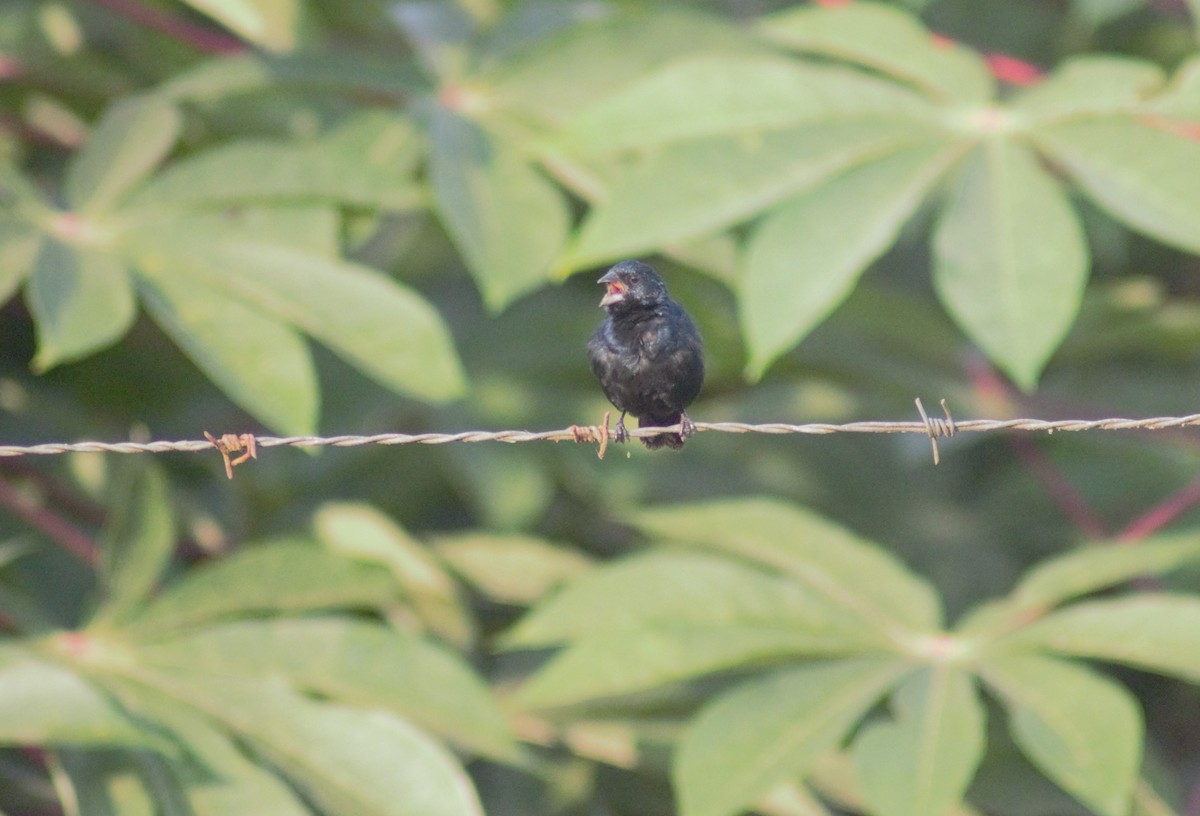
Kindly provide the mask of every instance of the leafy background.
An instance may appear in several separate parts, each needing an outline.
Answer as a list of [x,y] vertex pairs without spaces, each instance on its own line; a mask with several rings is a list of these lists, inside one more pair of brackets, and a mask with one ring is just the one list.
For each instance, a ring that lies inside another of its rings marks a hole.
[[[788,422],[910,418],[913,397],[948,400],[958,418],[1164,416],[1193,413],[1200,370],[1200,58],[1196,4],[1166,0],[824,2],[300,2],[296,0],[10,0],[0,10],[0,443],[200,437],[202,432],[326,434],[560,427],[597,422],[607,406],[588,372],[582,345],[598,319],[596,271],[627,255],[653,259],[705,332],[710,370],[697,419]],[[1194,434],[1166,432],[945,439],[936,470],[921,438],[697,436],[680,455],[544,444],[263,451],[226,482],[218,455],[0,457],[0,812],[15,814],[660,814],[1194,814],[1200,811],[1200,541]]]

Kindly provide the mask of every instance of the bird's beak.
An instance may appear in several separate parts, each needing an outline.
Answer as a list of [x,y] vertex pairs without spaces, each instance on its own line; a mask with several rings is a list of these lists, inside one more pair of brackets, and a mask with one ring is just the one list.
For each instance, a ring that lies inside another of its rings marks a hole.
[[620,302],[624,299],[626,291],[626,285],[610,273],[601,277],[598,282],[606,285],[606,292],[599,305],[603,307]]

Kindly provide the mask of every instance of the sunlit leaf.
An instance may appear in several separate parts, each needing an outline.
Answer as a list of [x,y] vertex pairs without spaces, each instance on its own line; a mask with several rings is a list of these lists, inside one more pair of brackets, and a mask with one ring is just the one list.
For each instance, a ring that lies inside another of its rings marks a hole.
[[741,29],[725,20],[699,12],[695,7],[658,4],[626,9],[571,28],[536,48],[525,49],[490,76],[490,91],[500,104],[524,110],[551,121],[560,121],[604,95],[643,78],[674,60],[691,58],[701,53],[711,55],[761,55],[761,49]]
[[900,662],[863,658],[780,670],[741,684],[706,706],[685,732],[675,759],[673,776],[683,816],[729,816],[747,809],[779,783],[805,775],[813,763],[837,746],[854,724],[873,706],[904,669]]
[[1083,602],[1055,611],[1004,641],[1004,649],[1038,649],[1074,656],[1121,663],[1143,670],[1174,676],[1192,683],[1200,683],[1200,599],[1193,596],[1148,594],[1115,599]]
[[59,745],[64,744],[129,745],[168,750],[170,745],[153,731],[142,727],[100,689],[79,675],[16,646],[1,646],[0,651],[0,743],[23,745]]
[[985,712],[969,675],[957,667],[935,666],[920,670],[905,680],[893,697],[894,721],[872,723],[858,736],[854,745],[854,760],[865,796],[878,816],[941,816],[960,804],[983,753]]
[[34,359],[35,370],[43,371],[61,363],[77,360],[112,344],[128,331],[136,315],[134,291],[123,263],[112,254],[94,249],[71,246],[53,238],[46,238],[41,245],[26,290],[27,301],[36,323],[39,350]]
[[900,229],[959,151],[946,142],[939,142],[905,148],[892,155],[854,168],[773,211],[765,217],[749,239],[743,269],[739,280],[741,321],[750,351],[748,370],[751,376],[759,377],[775,358],[800,340],[848,296],[862,271],[894,242]]
[[490,309],[497,310],[549,280],[551,264],[563,245],[569,225],[569,216],[563,196],[524,159],[512,146],[491,135],[472,122],[449,111],[438,109],[430,114],[431,161],[430,176],[435,207],[450,236],[462,254]]
[[928,104],[908,88],[839,67],[818,66],[776,57],[701,57],[675,62],[587,108],[571,119],[554,144],[567,152],[589,153],[628,150],[646,151],[667,143],[684,139],[736,133],[750,134],[810,121],[857,115],[910,115],[916,118],[931,116]]
[[659,507],[634,513],[630,520],[643,531],[662,540],[715,549],[766,565],[791,578],[791,586],[870,631],[887,632],[908,629],[924,632],[940,626],[940,601],[929,583],[909,571],[890,554],[810,512],[785,502],[770,499],[744,498]]
[[120,620],[129,616],[145,603],[174,551],[174,519],[165,478],[152,462],[128,462],[115,476],[109,512],[101,542],[102,566],[106,595],[93,623]]
[[87,214],[102,212],[112,208],[122,196],[148,175],[172,149],[181,129],[180,115],[174,105],[163,97],[147,95],[122,99],[108,109],[91,134],[85,147],[68,166],[65,185],[66,202],[74,210]]
[[289,51],[295,47],[301,18],[302,7],[298,0],[183,0],[196,10],[210,17],[237,34],[255,44],[272,51]]
[[141,287],[144,305],[155,321],[229,398],[271,427],[290,434],[302,435],[315,432],[318,400],[316,377],[308,348],[294,330],[214,288],[184,276],[172,274],[145,281]]
[[1032,132],[1037,142],[1098,205],[1117,219],[1158,240],[1191,252],[1200,252],[1200,141],[1173,132],[1172,123],[1151,118],[1111,117],[1066,122],[1038,129]]
[[633,632],[673,624],[720,627],[763,625],[826,635],[832,643],[869,640],[870,632],[854,628],[854,622],[841,610],[831,607],[808,588],[730,559],[709,554],[662,551],[635,556],[584,574],[538,606],[507,634],[506,643],[511,646],[540,646],[592,636]]
[[314,702],[293,693],[280,683],[241,680],[214,674],[201,678],[161,673],[154,679],[170,688],[172,694],[187,701],[236,732],[281,769],[301,791],[328,812],[388,816],[480,816],[482,812],[469,778],[447,750],[396,716],[380,710],[361,710]]
[[721,136],[679,142],[631,163],[612,179],[604,199],[593,208],[568,256],[572,268],[650,250],[661,244],[683,241],[747,219],[777,202],[800,193],[839,172],[895,151],[928,134],[928,126],[900,119],[867,117],[822,122],[766,132],[753,137]]
[[310,334],[383,385],[418,398],[441,402],[462,396],[466,380],[448,330],[440,315],[416,292],[367,267],[352,262],[323,257],[278,245],[235,238],[207,246],[193,245],[187,255],[179,258],[180,268],[224,291],[229,302],[256,306],[259,314],[264,310]]
[[435,537],[432,543],[434,551],[460,575],[488,597],[506,603],[528,605],[543,597],[555,586],[581,575],[593,567],[593,561],[581,552],[525,535],[476,532]]
[[933,97],[949,101],[979,103],[989,100],[993,96],[995,83],[986,65],[978,55],[955,43],[935,39],[914,16],[896,7],[873,2],[801,6],[772,15],[760,22],[760,30],[771,41],[799,50],[857,62],[908,82]]
[[724,670],[755,667],[791,655],[830,655],[867,649],[862,643],[825,631],[804,629],[777,624],[773,626],[728,624],[719,626],[651,625],[646,628],[587,636],[571,644],[544,666],[520,691],[520,701],[532,707],[564,706],[648,690],[666,684]]
[[454,581],[425,545],[415,539],[381,512],[366,504],[328,503],[319,508],[314,518],[314,528],[317,535],[330,549],[341,554],[379,564],[389,569],[419,617],[432,631],[461,648],[468,648],[475,638],[474,623],[457,591]]
[[357,116],[336,130],[312,142],[249,140],[230,142],[175,163],[136,192],[128,204],[133,209],[152,209],[168,205],[224,204],[271,199],[306,200],[330,200],[346,204],[387,209],[409,209],[422,199],[412,176],[425,144],[411,123],[399,116],[376,113]]
[[131,625],[137,631],[158,631],[198,625],[235,617],[274,612],[303,612],[334,608],[375,608],[389,604],[397,598],[397,589],[391,576],[383,569],[342,556],[307,541],[282,539],[249,546],[235,554],[189,571],[186,577],[168,587]]
[[1062,191],[1029,150],[1005,140],[988,139],[968,160],[958,184],[943,212],[934,237],[936,259],[934,281],[940,299],[965,332],[1023,388],[1030,389],[1077,316],[1089,270],[1088,251],[1080,222]]
[[181,671],[283,678],[296,687],[345,704],[388,709],[465,747],[499,759],[512,759],[516,752],[513,736],[484,684],[463,661],[447,649],[417,637],[362,620],[328,617],[310,617],[295,619],[244,620],[217,624],[165,637],[151,637],[136,645],[137,658],[150,664]]
[[1164,84],[1165,76],[1162,69],[1150,62],[1110,56],[1085,55],[1068,59],[1044,80],[1021,91],[1010,103],[1013,111],[1023,117],[1038,119],[1053,119],[1085,114],[1108,114],[1132,110],[1145,98]]
[[1142,756],[1142,718],[1137,703],[1129,693],[1114,682],[1070,662],[1047,657],[1013,656],[990,658],[981,667],[982,676],[1000,695],[1009,711],[1010,725],[1016,742],[1033,763],[1062,788],[1104,816],[1122,816],[1127,813]]
[[1200,562],[1200,538],[1193,533],[1159,536],[1140,542],[1137,547],[1114,546],[1110,543],[1077,549],[1044,561],[1030,569],[1008,597],[981,607],[964,619],[960,628],[973,632],[1003,631],[1070,599],[1124,583],[1140,576],[1164,574],[1191,563]]

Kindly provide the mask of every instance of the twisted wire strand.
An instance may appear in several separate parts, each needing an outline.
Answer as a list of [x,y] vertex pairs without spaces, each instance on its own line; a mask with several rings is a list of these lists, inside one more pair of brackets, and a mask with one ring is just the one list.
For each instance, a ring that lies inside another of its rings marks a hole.
[[[1003,420],[980,419],[956,421],[947,414],[945,419],[926,417],[923,408],[919,408],[924,419],[917,421],[861,421],[845,423],[808,423],[804,424],[727,422],[695,423],[696,432],[823,435],[842,433],[915,433],[928,436],[932,440],[960,433],[1001,431],[1056,432],[1155,430],[1200,426],[1200,414],[1172,417],[1044,420],[1024,418]],[[489,431],[476,430],[453,433],[384,433],[369,435],[309,436],[252,436],[258,448],[287,447],[354,447],[368,445],[436,445],[465,442],[502,442],[511,444],[544,441],[595,442],[609,437],[607,429],[599,426],[572,426],[564,429],[541,431],[513,430]],[[244,440],[252,435],[226,435],[222,439],[136,442],[102,442],[96,441],[62,442],[27,445],[0,445],[0,457],[61,454],[71,452],[146,453],[218,451],[231,452],[239,449],[229,438]],[[635,438],[682,430],[679,425],[669,427],[631,430],[628,436]]]

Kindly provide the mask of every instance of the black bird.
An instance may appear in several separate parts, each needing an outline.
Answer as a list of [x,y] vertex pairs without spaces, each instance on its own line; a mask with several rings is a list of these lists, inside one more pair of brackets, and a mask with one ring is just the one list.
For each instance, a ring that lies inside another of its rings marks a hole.
[[593,370],[610,402],[622,412],[616,428],[616,439],[622,442],[629,438],[623,421],[627,412],[639,419],[639,427],[660,427],[681,424],[682,433],[666,433],[641,438],[648,448],[668,447],[678,449],[696,428],[684,410],[700,392],[704,377],[703,347],[700,335],[689,315],[679,304],[669,298],[665,284],[653,268],[636,260],[625,260],[612,267],[598,282],[608,287],[600,305],[609,313],[588,342],[588,350]]

